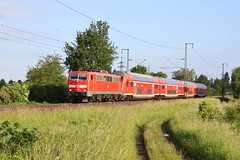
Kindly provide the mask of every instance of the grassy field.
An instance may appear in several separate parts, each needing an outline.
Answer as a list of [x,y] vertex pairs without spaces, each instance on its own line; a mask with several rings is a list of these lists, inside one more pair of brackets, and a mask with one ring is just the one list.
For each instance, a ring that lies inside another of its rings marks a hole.
[[238,160],[240,156],[240,151],[239,153],[240,145],[240,135],[239,130],[233,129],[233,125],[224,121],[224,108],[228,107],[235,104],[221,103],[215,100],[208,100],[211,106],[215,107],[218,112],[215,119],[207,120],[203,121],[198,114],[197,108],[193,108],[187,112],[185,111],[178,112],[169,122],[167,128],[168,132],[173,136],[171,138],[178,148],[181,149],[187,158],[199,160]]
[[[66,106],[59,106],[59,109],[53,110],[25,109],[17,111],[0,113],[1,118],[0,122],[7,120],[12,123],[17,122],[23,127],[31,128],[36,127],[41,134],[41,138],[34,146],[32,151],[20,156],[24,159],[64,159],[132,159],[130,160],[139,159],[137,152],[136,137],[139,127],[155,119],[171,116],[177,112],[197,104],[195,101],[178,100],[178,101],[151,102],[151,101],[133,106],[129,106],[119,105],[117,102],[115,107],[91,107],[70,109]],[[2,155],[3,159],[7,155]]]
[[[63,159],[77,159],[92,160],[119,159],[123,160],[146,159],[143,155],[139,154],[137,143],[137,136],[140,129],[144,130],[143,134],[149,159],[182,159],[182,153],[175,150],[174,145],[168,142],[163,136],[161,126],[168,120],[173,119],[168,123],[175,137],[179,137],[178,133],[195,133],[199,133],[197,141],[204,141],[205,143],[192,144],[192,140],[188,141],[190,146],[206,146],[207,150],[203,153],[213,152],[216,148],[208,150],[210,145],[208,142],[212,140],[213,147],[224,148],[223,152],[221,148],[216,154],[222,153],[226,159],[231,159],[231,157],[238,156],[237,152],[229,156],[226,151],[231,152],[239,149],[239,135],[232,131],[228,125],[215,125],[219,122],[203,122],[197,118],[196,113],[192,114],[197,110],[198,105],[203,99],[192,99],[190,100],[159,101],[148,101],[145,103],[128,106],[117,103],[114,107],[105,106],[99,107],[94,106],[70,108],[68,105],[61,106],[57,109],[52,110],[30,109],[23,109],[15,111],[4,111],[0,113],[0,123],[6,120],[12,123],[17,122],[21,127],[32,128],[37,127],[40,140],[35,143],[33,147],[23,152],[13,156],[6,152],[0,153],[0,159],[16,159],[31,159],[38,160],[46,159],[50,160]],[[225,148],[220,145],[225,144],[224,139],[231,139],[228,137],[234,137],[235,142],[229,141]],[[218,103],[218,100],[204,99],[214,103]],[[181,148],[187,146],[183,143],[179,143]],[[184,153],[189,150],[184,149]],[[216,132],[219,136],[215,136]],[[197,152],[199,148],[195,148]]]

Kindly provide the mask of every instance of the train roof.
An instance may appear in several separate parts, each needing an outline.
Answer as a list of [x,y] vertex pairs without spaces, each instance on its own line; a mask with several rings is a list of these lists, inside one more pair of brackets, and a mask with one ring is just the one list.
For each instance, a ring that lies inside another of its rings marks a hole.
[[162,80],[165,84],[178,85],[176,80],[172,79],[164,78],[160,77],[156,77],[157,79]]
[[206,88],[206,85],[199,83],[195,83],[197,86],[197,88]]
[[129,72],[117,71],[113,73],[117,75],[124,77],[123,76],[127,75],[131,75],[135,81],[139,81],[150,82],[154,82],[154,77],[150,75],[147,75],[135,73]]

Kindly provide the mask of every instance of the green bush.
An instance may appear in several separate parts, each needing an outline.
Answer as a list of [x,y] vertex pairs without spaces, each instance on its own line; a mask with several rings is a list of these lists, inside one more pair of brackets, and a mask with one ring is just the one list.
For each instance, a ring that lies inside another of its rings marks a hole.
[[233,124],[234,128],[235,128],[235,127],[239,129],[240,127],[240,103],[238,103],[232,106],[225,107],[225,112],[223,116],[223,120],[229,123]]
[[[19,84],[21,83],[11,83],[13,84],[8,84],[4,85],[1,89],[2,92],[7,92],[5,93],[9,94],[10,98],[11,101],[10,102],[23,102],[28,102],[29,90],[27,85],[23,83]],[[6,100],[8,104],[9,102],[7,99]],[[5,98],[8,98],[7,95]]]
[[38,85],[34,85],[30,87],[30,91],[29,100],[32,101],[40,102],[41,103],[45,101],[51,103],[59,103],[66,102],[67,98],[67,90],[66,86],[56,86],[46,85],[42,86]]
[[35,128],[31,129],[33,130],[27,130],[29,129],[25,128],[20,129],[19,126],[20,126],[19,123],[14,123],[13,125],[8,121],[3,121],[0,128],[0,150],[1,154],[10,155],[18,155],[24,152],[28,147],[28,149],[32,147],[35,142],[39,140],[38,133],[37,129]]
[[9,94],[5,91],[4,90],[0,90],[0,103],[2,103],[6,104],[11,103],[11,99]]
[[201,103],[200,102],[198,109],[199,109],[198,113],[203,120],[207,120],[212,119],[215,117],[216,113],[216,109],[211,106],[208,102],[204,101]]

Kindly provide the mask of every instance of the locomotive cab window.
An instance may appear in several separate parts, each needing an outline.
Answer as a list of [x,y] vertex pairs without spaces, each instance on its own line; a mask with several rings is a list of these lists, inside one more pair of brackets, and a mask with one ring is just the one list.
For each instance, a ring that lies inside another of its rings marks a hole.
[[73,73],[72,75],[71,73],[70,80],[86,80],[87,78],[87,74],[83,74]]

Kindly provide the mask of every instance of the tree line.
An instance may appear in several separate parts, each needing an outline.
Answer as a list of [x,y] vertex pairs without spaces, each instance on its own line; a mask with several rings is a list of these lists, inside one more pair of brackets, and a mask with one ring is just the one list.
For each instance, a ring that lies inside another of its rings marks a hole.
[[[66,59],[64,60],[60,55],[56,54],[52,55],[50,54],[45,57],[40,57],[36,65],[29,67],[26,77],[27,81],[23,82],[19,81],[15,82],[11,80],[7,84],[3,78],[0,82],[0,103],[15,102],[14,98],[23,100],[23,102],[28,101],[44,102],[44,101],[52,103],[67,102],[67,72],[79,70],[98,69],[102,69],[111,72],[113,62],[117,57],[116,47],[109,37],[108,32],[109,26],[106,22],[98,21],[90,24],[89,28],[82,32],[77,31],[77,35],[75,41],[70,43],[66,42],[63,49],[66,54]],[[233,93],[234,97],[238,98],[240,94],[240,66],[232,71],[231,82],[228,72],[226,72],[223,79],[213,78],[207,79],[209,78],[205,75],[196,76],[194,69],[187,70],[187,81],[202,83],[208,86],[208,95],[212,96],[217,95]],[[147,68],[144,66],[138,65],[132,68],[131,67],[131,72],[146,74],[159,77],[167,77],[167,74],[160,71],[156,73],[147,73]],[[185,69],[181,69],[173,72],[172,77],[174,79],[184,80]],[[20,95],[26,96],[19,99]]]

